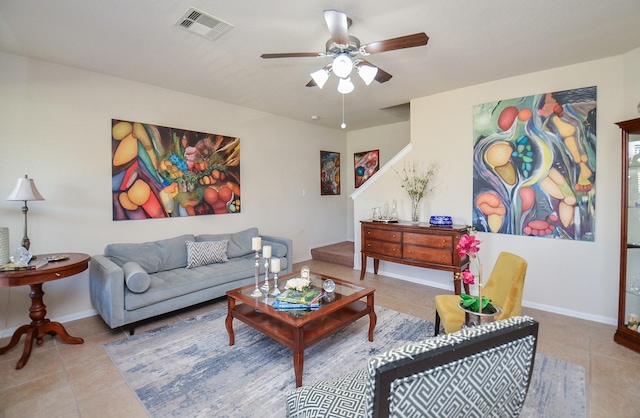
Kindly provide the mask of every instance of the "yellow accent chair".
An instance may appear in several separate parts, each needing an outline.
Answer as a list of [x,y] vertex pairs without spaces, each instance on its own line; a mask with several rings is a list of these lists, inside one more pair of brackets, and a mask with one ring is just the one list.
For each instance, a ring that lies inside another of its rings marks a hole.
[[[507,252],[500,252],[490,276],[483,289],[482,295],[491,299],[491,303],[497,305],[503,311],[494,318],[498,320],[521,315],[521,305],[527,266],[527,261],[517,255]],[[436,314],[435,325],[435,336],[439,333],[441,322],[446,334],[460,330],[464,321],[465,314],[458,306],[461,299],[459,295],[437,295],[435,299]]]

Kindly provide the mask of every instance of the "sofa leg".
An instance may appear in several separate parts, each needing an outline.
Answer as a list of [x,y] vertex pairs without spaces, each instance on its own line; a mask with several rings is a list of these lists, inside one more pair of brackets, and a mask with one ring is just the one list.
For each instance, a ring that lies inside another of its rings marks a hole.
[[131,326],[129,330],[130,336],[133,336],[134,334],[134,326]]
[[435,327],[434,336],[436,336],[439,334],[440,326],[440,322],[441,322],[439,314],[437,310],[436,309]]

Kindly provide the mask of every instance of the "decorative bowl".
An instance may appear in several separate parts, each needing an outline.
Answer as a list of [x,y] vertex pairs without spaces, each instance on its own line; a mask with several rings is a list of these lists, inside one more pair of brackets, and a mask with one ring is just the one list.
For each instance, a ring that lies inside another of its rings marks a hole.
[[452,224],[452,220],[451,216],[431,216],[430,219],[430,223],[431,225],[444,226],[451,226]]

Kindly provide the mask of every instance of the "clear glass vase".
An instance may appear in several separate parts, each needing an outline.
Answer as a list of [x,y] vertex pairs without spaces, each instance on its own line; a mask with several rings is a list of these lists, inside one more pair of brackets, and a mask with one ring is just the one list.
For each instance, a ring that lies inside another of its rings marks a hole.
[[420,213],[420,199],[416,196],[411,196],[411,222],[415,224],[419,223]]

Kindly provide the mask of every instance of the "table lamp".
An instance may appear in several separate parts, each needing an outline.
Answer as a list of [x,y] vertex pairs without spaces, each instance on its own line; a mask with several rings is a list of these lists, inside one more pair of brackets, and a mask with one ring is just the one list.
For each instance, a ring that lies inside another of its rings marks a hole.
[[29,251],[30,241],[27,234],[27,214],[28,210],[27,201],[35,201],[44,200],[43,196],[39,193],[32,178],[30,180],[26,174],[24,178],[19,178],[14,189],[6,199],[9,201],[23,201],[24,205],[22,208],[24,227],[24,236],[20,245]]

